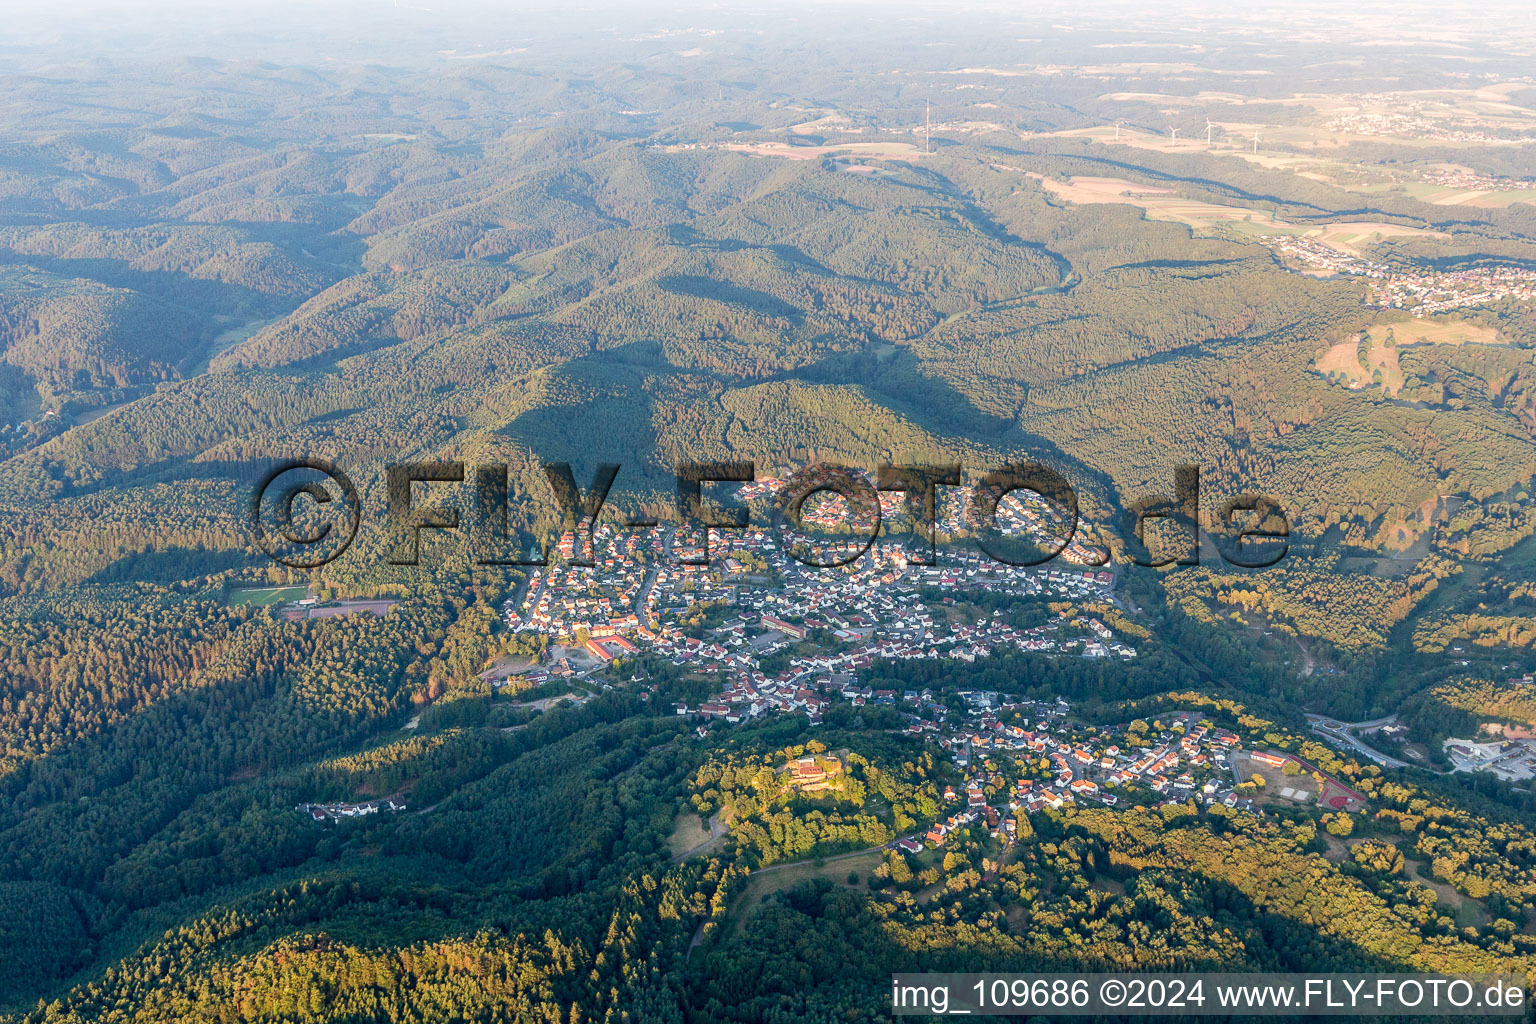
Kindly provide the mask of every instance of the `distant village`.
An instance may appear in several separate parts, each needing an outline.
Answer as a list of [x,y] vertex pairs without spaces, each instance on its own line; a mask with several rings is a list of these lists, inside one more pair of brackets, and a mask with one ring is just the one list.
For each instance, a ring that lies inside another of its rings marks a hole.
[[1425,183],[1471,191],[1502,192],[1536,190],[1536,180],[1491,176],[1464,169],[1432,169],[1424,172],[1419,179]]
[[1431,109],[1431,104],[1400,93],[1368,93],[1338,98],[1357,102],[1363,105],[1389,109],[1378,112],[1356,112],[1338,115],[1324,123],[1325,130],[1374,137],[1395,137],[1486,145],[1511,145],[1529,141],[1529,134],[1519,128],[1505,128],[1500,134],[1464,122],[1460,123]]
[[1491,267],[1442,272],[1438,271],[1405,272],[1383,263],[1356,256],[1305,237],[1289,235],[1265,235],[1260,238],[1290,262],[1309,272],[1323,272],[1367,278],[1372,282],[1371,304],[1380,308],[1402,309],[1417,317],[1507,300],[1530,303],[1536,297],[1536,270],[1511,267]]

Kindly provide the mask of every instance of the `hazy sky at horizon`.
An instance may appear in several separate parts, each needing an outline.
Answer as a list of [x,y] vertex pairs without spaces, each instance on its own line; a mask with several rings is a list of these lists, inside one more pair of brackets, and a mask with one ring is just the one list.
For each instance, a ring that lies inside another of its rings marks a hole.
[[1342,3],[1337,0],[1298,0],[1256,8],[1221,0],[965,0],[839,0],[832,4],[801,0],[706,0],[630,3],[619,0],[528,0],[509,4],[475,0],[247,0],[59,0],[43,3],[0,0],[7,30],[0,42],[0,57],[41,56],[48,60],[150,55],[287,59],[295,61],[409,60],[444,54],[494,53],[533,39],[556,43],[581,36],[624,42],[678,34],[737,33],[803,34],[807,45],[831,51],[924,24],[938,40],[1007,43],[1008,31],[1064,34],[1079,29],[1135,40],[1138,32],[1196,40],[1228,28],[1260,36],[1349,42],[1352,31],[1361,46],[1406,39],[1442,46],[1512,42],[1505,54],[1517,54],[1536,33],[1536,3],[1499,0],[1450,6],[1427,1]]

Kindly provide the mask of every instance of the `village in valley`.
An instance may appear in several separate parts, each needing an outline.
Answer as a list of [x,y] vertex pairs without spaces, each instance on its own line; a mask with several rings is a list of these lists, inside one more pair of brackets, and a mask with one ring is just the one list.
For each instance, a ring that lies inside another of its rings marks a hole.
[[1308,274],[1333,274],[1365,278],[1371,282],[1370,305],[1386,309],[1402,309],[1417,317],[1495,303],[1507,300],[1528,303],[1536,299],[1536,271],[1527,268],[1490,266],[1448,271],[1420,269],[1407,270],[1351,253],[1301,235],[1266,235],[1261,237],[1290,265]]
[[407,803],[404,797],[396,795],[379,799],[357,802],[307,803],[298,805],[295,810],[319,823],[334,822],[371,816],[382,812],[398,813],[407,809]]
[[[933,558],[908,536],[859,542],[901,515],[901,495],[881,494],[879,512],[843,502],[806,503],[800,521],[815,531],[823,566],[805,555],[805,536],[765,527],[709,531],[707,559],[697,536],[670,525],[638,530],[605,523],[564,532],[553,547],[558,556],[530,576],[503,605],[504,622],[524,653],[481,676],[493,691],[548,693],[517,706],[540,710],[562,700],[578,706],[599,689],[646,680],[644,665],[662,666],[708,683],[706,698],[671,706],[700,735],[774,714],[800,714],[815,728],[834,704],[887,709],[903,733],[935,746],[948,766],[941,816],[887,845],[910,854],[943,847],[958,830],[980,829],[1006,846],[1015,842],[1021,817],[1074,805],[1141,806],[1193,802],[1265,815],[1274,807],[1313,808],[1325,814],[1360,811],[1366,798],[1290,752],[1240,748],[1241,737],[1190,709],[1104,728],[1078,721],[1066,700],[1010,700],[993,691],[883,688],[871,685],[866,671],[877,664],[913,660],[972,663],[1010,650],[1081,659],[1136,659],[1135,641],[1151,635],[1129,617],[1115,591],[1116,577],[1085,536],[1071,530],[1058,507],[1030,491],[1007,495],[995,505],[998,531],[1059,556],[1028,567],[994,559],[967,539],[972,513],[952,491],[936,504]],[[808,796],[833,785],[843,766],[835,755],[801,758],[778,769],[794,790]],[[295,810],[324,824],[406,809],[403,795],[354,803],[302,804]],[[761,511],[786,485],[768,476],[740,486],[732,497]]]
[[[719,691],[697,703],[678,702],[674,713],[694,719],[698,734],[775,713],[804,714],[814,727],[834,702],[892,709],[907,734],[936,744],[963,783],[946,787],[943,798],[954,807],[928,827],[891,844],[910,854],[943,846],[955,831],[981,826],[994,838],[1011,844],[1020,817],[1073,804],[1145,805],[1192,800],[1265,814],[1264,803],[1314,806],[1323,812],[1360,810],[1365,799],[1289,753],[1239,749],[1239,737],[1189,710],[1107,731],[1076,722],[1066,701],[1008,701],[991,692],[959,691],[963,706],[941,704],[931,690],[876,689],[860,678],[875,662],[920,659],[972,662],[1009,649],[1078,658],[1133,659],[1138,655],[1114,590],[1115,576],[1078,537],[1062,547],[1059,522],[1045,502],[1006,500],[997,505],[1003,531],[1064,550],[1059,558],[1029,568],[991,559],[970,544],[940,545],[933,565],[914,562],[907,546],[875,543],[840,568],[813,568],[788,555],[776,531],[758,528],[712,535],[709,564],[679,564],[680,532],[594,527],[590,566],[569,564],[581,545],[577,533],[565,533],[557,547],[566,560],[543,569],[504,609],[509,629],[555,642],[545,660],[524,670],[519,685],[591,678],[642,654],[716,682]],[[842,769],[835,756],[795,760],[781,769],[798,792],[815,793]],[[1021,598],[1059,609],[1038,624],[1016,625],[1005,609]],[[937,522],[941,536],[962,536],[964,508],[952,501],[941,504]],[[829,530],[859,513],[816,508],[804,520]],[[742,486],[735,495],[746,502],[771,496],[780,481],[770,478]],[[845,534],[832,544],[855,553]],[[896,511],[882,495],[882,515]]]
[[[968,544],[941,547],[933,564],[914,564],[906,546],[874,543],[844,566],[816,568],[787,554],[782,537],[770,528],[711,533],[711,562],[697,565],[680,559],[679,532],[665,527],[640,532],[603,523],[592,530],[592,565],[557,563],[540,572],[506,604],[505,621],[514,634],[547,638],[556,657],[526,668],[518,682],[527,687],[558,678],[590,674],[644,653],[720,682],[720,695],[685,711],[734,723],[772,712],[806,712],[815,724],[834,695],[862,704],[878,695],[857,683],[857,674],[878,660],[941,659],[974,662],[1004,648],[1094,658],[1134,659],[1137,649],[1103,620],[1118,608],[1112,570],[1090,564],[1093,553],[1074,538],[1057,559],[1028,568],[995,560]],[[1048,543],[1057,523],[1041,503],[1004,499],[997,507],[1003,532]],[[1039,624],[1017,625],[1001,610],[965,613],[973,598],[997,605],[999,598],[1058,602],[1061,610]],[[963,510],[951,501],[937,518],[940,533],[958,534]],[[739,497],[750,501],[770,495],[779,481],[769,477],[741,487]],[[806,514],[803,521],[830,527],[838,518],[819,508]],[[577,534],[568,532],[557,547],[567,559],[576,551]],[[835,549],[849,548],[847,534],[827,538]],[[1100,615],[1069,610],[1088,606],[1103,609]]]
[[[578,707],[599,690],[636,682],[651,693],[646,671],[663,667],[707,684],[702,699],[679,701],[666,710],[688,719],[698,736],[775,714],[803,715],[814,729],[834,705],[885,710],[889,726],[932,746],[946,765],[940,815],[886,845],[912,855],[943,847],[960,831],[977,830],[1010,847],[1027,816],[1071,806],[1145,807],[1195,803],[1266,815],[1285,807],[1339,813],[1363,810],[1365,797],[1287,750],[1242,749],[1242,739],[1196,710],[1179,710],[1106,728],[1085,723],[1064,699],[1008,699],[996,692],[871,686],[869,670],[883,661],[973,662],[1007,652],[1029,652],[1063,658],[1133,660],[1148,631],[1134,622],[1116,592],[1116,576],[1086,535],[1071,527],[1057,506],[1031,492],[1014,492],[995,503],[998,533],[1059,555],[1027,567],[992,558],[971,540],[972,512],[952,489],[937,502],[932,558],[912,536],[881,534],[873,526],[900,520],[902,495],[881,493],[879,509],[841,502],[806,503],[801,517],[825,563],[806,557],[805,534],[767,527],[709,531],[707,554],[697,535],[669,525],[637,530],[605,522],[562,533],[548,565],[537,570],[507,599],[501,614],[520,655],[503,658],[481,677],[491,688],[518,695],[516,707],[538,712],[562,701]],[[796,759],[778,769],[794,792],[810,797],[834,785],[844,766],[835,754]],[[295,810],[321,824],[405,811],[403,794],[351,803],[301,804]],[[740,486],[731,498],[753,504],[755,523],[786,484],[768,476]]]

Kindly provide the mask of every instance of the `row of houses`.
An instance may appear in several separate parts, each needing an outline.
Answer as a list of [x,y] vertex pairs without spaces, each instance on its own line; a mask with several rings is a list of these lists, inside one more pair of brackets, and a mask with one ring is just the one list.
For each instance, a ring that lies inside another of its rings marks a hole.
[[380,813],[396,813],[404,811],[407,806],[405,799],[397,795],[358,803],[336,803],[316,804],[304,803],[296,806],[295,811],[308,817],[317,822],[336,821],[366,817]]

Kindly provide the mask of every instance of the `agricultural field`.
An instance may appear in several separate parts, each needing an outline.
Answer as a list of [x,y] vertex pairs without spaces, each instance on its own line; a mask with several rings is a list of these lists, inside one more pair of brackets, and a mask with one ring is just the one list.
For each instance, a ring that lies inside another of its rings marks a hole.
[[1306,229],[1298,232],[1303,236],[1340,251],[1357,256],[1362,255],[1361,249],[1391,238],[1431,238],[1445,240],[1451,237],[1444,233],[1398,224],[1363,221],[1350,221],[1330,224],[1317,228]]
[[1181,223],[1196,229],[1208,229],[1219,223],[1237,222],[1260,223],[1265,231],[1280,233],[1298,230],[1294,225],[1272,220],[1269,214],[1252,209],[1204,202],[1180,196],[1172,189],[1136,183],[1120,178],[1084,176],[1072,176],[1064,181],[1030,173],[1052,197],[1074,204],[1114,203],[1133,205],[1145,211],[1150,219]]
[[[1315,371],[1352,389],[1380,386],[1387,395],[1396,395],[1404,386],[1404,377],[1399,360],[1399,353],[1406,348],[1429,345],[1459,346],[1468,344],[1491,345],[1501,344],[1494,328],[1456,321],[1412,320],[1372,325],[1362,332],[1334,345],[1315,361]],[[1360,355],[1362,344],[1368,347],[1363,362]]]
[[[1257,169],[1282,171],[1318,183],[1365,195],[1399,195],[1437,206],[1495,209],[1536,202],[1536,185],[1488,179],[1463,166],[1433,161],[1448,146],[1511,156],[1510,146],[1536,141],[1536,110],[1511,99],[1522,89],[1518,83],[1501,83],[1484,87],[1353,94],[1297,93],[1285,98],[1257,98],[1226,91],[1202,90],[1189,95],[1142,92],[1112,92],[1098,98],[1125,116],[1114,121],[1044,133],[1048,137],[1081,139],[1163,154],[1238,157]],[[1386,142],[1404,150],[1388,162],[1360,156]],[[1440,172],[1448,167],[1465,172],[1462,181]]]
[[[819,145],[797,145],[776,141],[724,143],[707,146],[713,150],[759,157],[771,157],[797,161],[809,161],[831,156],[844,156],[878,160],[885,159],[919,159],[925,156],[921,143],[889,141],[870,142],[834,143]],[[669,151],[684,151],[703,147],[688,144],[668,147]]]
[[1410,182],[1395,187],[1407,194],[1436,206],[1464,206],[1476,208],[1495,208],[1506,207],[1516,203],[1536,203],[1536,189],[1512,189],[1500,191],[1472,188],[1462,188],[1425,182]]
[[1361,248],[1392,238],[1449,238],[1445,233],[1398,224],[1366,221],[1344,221],[1318,226],[1308,226],[1277,218],[1270,212],[1249,207],[1219,204],[1188,198],[1169,188],[1142,184],[1115,177],[1071,176],[1063,181],[1028,172],[1053,197],[1074,204],[1113,203],[1133,205],[1145,211],[1149,219],[1180,223],[1206,232],[1220,225],[1227,225],[1249,234],[1289,234],[1307,238],[1346,254],[1358,256]]

